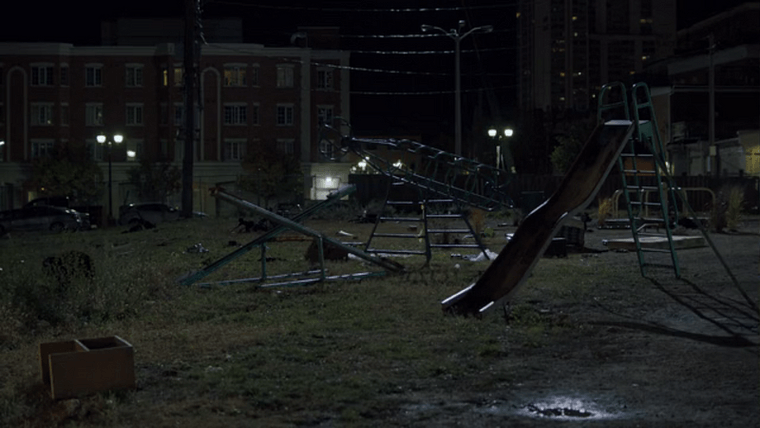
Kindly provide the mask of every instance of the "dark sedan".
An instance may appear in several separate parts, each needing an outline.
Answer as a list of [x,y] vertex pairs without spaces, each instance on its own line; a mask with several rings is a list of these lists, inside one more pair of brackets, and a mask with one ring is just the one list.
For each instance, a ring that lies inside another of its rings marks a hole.
[[83,225],[82,217],[77,211],[59,207],[40,205],[19,209],[0,212],[0,236],[12,231],[45,231],[60,232],[66,230],[74,231],[82,229]]

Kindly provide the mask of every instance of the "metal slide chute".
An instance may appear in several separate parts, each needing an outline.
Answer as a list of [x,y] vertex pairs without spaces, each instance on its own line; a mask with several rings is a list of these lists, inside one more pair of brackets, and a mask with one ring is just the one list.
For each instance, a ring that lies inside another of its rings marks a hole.
[[444,300],[442,304],[444,312],[465,315],[479,315],[500,301],[505,300],[518,291],[562,224],[563,220],[572,216],[586,207],[593,199],[609,173],[617,161],[623,149],[632,136],[635,129],[631,121],[617,120],[598,125],[588,140],[556,191],[551,197],[526,217],[511,239],[477,282]]

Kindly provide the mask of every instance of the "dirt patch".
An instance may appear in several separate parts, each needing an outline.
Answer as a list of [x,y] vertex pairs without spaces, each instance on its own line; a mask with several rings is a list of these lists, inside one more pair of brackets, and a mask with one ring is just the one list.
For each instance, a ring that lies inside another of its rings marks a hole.
[[[478,393],[463,386],[446,393],[429,394],[418,392],[409,396],[402,414],[393,419],[402,424],[422,424],[426,426],[542,426],[552,421],[566,425],[584,425],[600,420],[596,426],[738,426],[760,426],[760,411],[758,407],[759,351],[757,296],[760,283],[758,221],[745,222],[740,233],[709,235],[737,281],[737,286],[710,247],[682,250],[677,253],[682,276],[676,279],[672,268],[649,268],[647,280],[641,276],[635,252],[605,251],[603,240],[631,237],[628,230],[594,230],[586,235],[586,247],[603,252],[568,256],[580,266],[588,259],[598,259],[616,272],[611,281],[593,284],[585,299],[547,299],[528,282],[517,300],[531,306],[549,323],[561,320],[574,326],[566,335],[545,340],[512,334],[509,323],[505,324],[506,357],[482,376],[491,376],[500,372],[510,372],[511,380],[502,383],[487,393]],[[540,274],[540,261],[534,274]]]

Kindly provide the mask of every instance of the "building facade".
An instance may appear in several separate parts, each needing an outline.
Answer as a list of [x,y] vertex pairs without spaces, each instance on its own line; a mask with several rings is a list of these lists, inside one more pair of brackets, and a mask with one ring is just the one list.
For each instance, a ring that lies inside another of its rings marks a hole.
[[[182,56],[178,44],[164,43],[148,46],[76,46],[58,43],[0,43],[0,151],[0,208],[16,207],[35,196],[37,190],[24,187],[31,161],[36,157],[49,155],[56,144],[83,143],[90,154],[104,169],[108,168],[108,147],[97,143],[97,135],[124,135],[123,143],[111,145],[111,157],[113,173],[112,202],[115,207],[129,200],[126,172],[141,159],[170,161],[180,167],[184,156],[185,122]],[[241,161],[251,148],[259,148],[298,158],[305,176],[304,198],[321,198],[333,187],[347,180],[349,165],[326,161],[319,153],[331,148],[319,139],[319,124],[340,116],[350,121],[349,74],[349,53],[336,50],[316,50],[300,47],[272,48],[257,44],[218,43],[201,46],[198,64],[200,89],[196,96],[194,145],[194,209],[208,210],[207,189],[217,183],[236,181],[242,172]]]
[[677,55],[652,66],[648,71],[651,79],[668,83],[652,88],[653,101],[657,110],[660,134],[667,145],[674,175],[748,176],[760,177],[760,145],[757,140],[760,129],[760,26],[760,4],[747,2],[708,18],[678,32]]
[[596,97],[604,83],[627,80],[635,73],[639,73],[652,61],[670,56],[674,52],[676,35],[676,0],[522,0],[518,12],[519,49],[519,105],[521,111],[586,111],[595,107]]

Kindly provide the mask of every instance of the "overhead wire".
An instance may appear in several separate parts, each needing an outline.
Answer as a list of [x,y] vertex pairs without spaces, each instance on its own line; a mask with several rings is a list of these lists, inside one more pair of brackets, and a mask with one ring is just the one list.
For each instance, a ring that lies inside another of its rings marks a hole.
[[212,3],[217,4],[275,10],[298,11],[311,12],[315,11],[324,12],[366,13],[414,13],[443,12],[492,9],[512,7],[518,3],[508,3],[502,2],[489,5],[471,6],[434,7],[426,8],[365,8],[367,9],[357,8],[323,7],[295,6],[254,4],[225,0],[217,0]]

